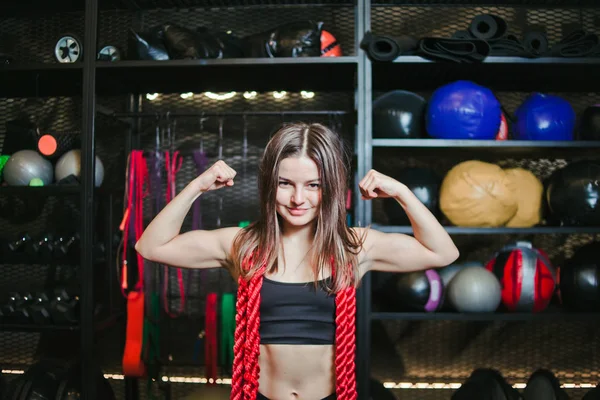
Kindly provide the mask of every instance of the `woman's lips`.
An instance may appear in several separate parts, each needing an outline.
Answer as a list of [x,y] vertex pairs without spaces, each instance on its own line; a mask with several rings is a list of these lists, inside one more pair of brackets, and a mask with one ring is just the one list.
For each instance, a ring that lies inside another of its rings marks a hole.
[[296,216],[301,216],[305,214],[308,210],[309,209],[299,208],[288,208],[289,211],[291,215]]

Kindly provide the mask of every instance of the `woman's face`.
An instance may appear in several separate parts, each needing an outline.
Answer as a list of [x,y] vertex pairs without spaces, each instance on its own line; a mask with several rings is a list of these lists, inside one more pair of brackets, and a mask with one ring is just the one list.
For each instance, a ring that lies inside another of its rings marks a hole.
[[319,177],[319,171],[317,165],[309,157],[290,157],[281,161],[279,168],[278,185],[276,199],[277,212],[286,223],[293,226],[301,226],[309,224],[318,216],[321,199],[321,183]]

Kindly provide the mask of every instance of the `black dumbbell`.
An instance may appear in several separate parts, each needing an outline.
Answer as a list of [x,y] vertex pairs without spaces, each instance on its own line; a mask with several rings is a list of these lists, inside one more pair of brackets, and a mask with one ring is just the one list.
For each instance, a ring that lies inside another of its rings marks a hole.
[[79,298],[76,296],[71,296],[67,290],[63,288],[56,288],[52,298],[50,301],[50,305],[49,309],[52,319],[55,324],[70,324],[77,323],[79,319]]
[[23,324],[27,324],[32,322],[31,315],[29,307],[34,303],[35,298],[32,293],[28,292],[20,292],[21,299],[17,303],[13,313],[15,323]]
[[24,253],[31,244],[32,239],[28,233],[23,233],[9,242],[8,245],[9,250],[15,253]]
[[66,235],[61,235],[54,241],[55,253],[56,258],[68,258],[77,257],[79,254],[79,249],[80,239],[79,232],[68,236]]
[[32,249],[35,253],[37,257],[46,260],[51,260],[54,252],[54,245],[55,241],[52,233],[46,233],[36,238],[32,243]]
[[48,324],[52,322],[50,313],[49,309],[51,305],[50,301],[51,297],[51,293],[46,292],[42,292],[36,293],[32,303],[29,306],[29,310],[30,316],[32,320],[35,324]]
[[14,316],[16,310],[19,305],[23,300],[21,294],[17,292],[11,292],[9,295],[8,300],[1,306],[1,310],[3,318],[3,320],[11,321]]

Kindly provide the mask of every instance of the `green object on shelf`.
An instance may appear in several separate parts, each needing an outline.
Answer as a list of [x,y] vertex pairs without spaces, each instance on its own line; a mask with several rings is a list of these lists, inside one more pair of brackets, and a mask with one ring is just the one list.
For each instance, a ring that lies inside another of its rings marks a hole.
[[0,176],[1,178],[4,167],[8,161],[10,157],[9,155],[0,155]]
[[146,364],[148,376],[147,377],[147,394],[149,399],[154,400],[159,400],[153,394],[153,386],[159,377],[160,345],[160,331],[159,327],[160,311],[160,298],[158,293],[152,293],[145,300],[150,302],[149,311],[144,320],[143,343],[143,351],[142,356]]
[[250,221],[246,220],[242,221],[240,221],[238,225],[238,227],[243,228],[248,227],[246,226],[250,225]]
[[42,179],[38,178],[34,178],[29,182],[29,186],[44,186],[44,183]]
[[233,364],[233,351],[235,327],[235,318],[236,314],[234,297],[233,293],[223,293],[221,301],[221,330],[220,351],[220,355],[219,359],[221,366],[224,366],[229,369]]

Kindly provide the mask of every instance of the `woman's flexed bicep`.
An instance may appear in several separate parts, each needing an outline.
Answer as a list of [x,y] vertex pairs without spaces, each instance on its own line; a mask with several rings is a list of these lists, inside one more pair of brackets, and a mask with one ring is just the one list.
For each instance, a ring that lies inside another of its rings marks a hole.
[[155,262],[175,267],[192,268],[214,268],[223,266],[229,260],[231,247],[234,239],[241,228],[237,227],[231,227],[212,230],[196,230],[177,235],[172,240],[158,247],[140,251],[136,244],[136,250],[146,259]]

